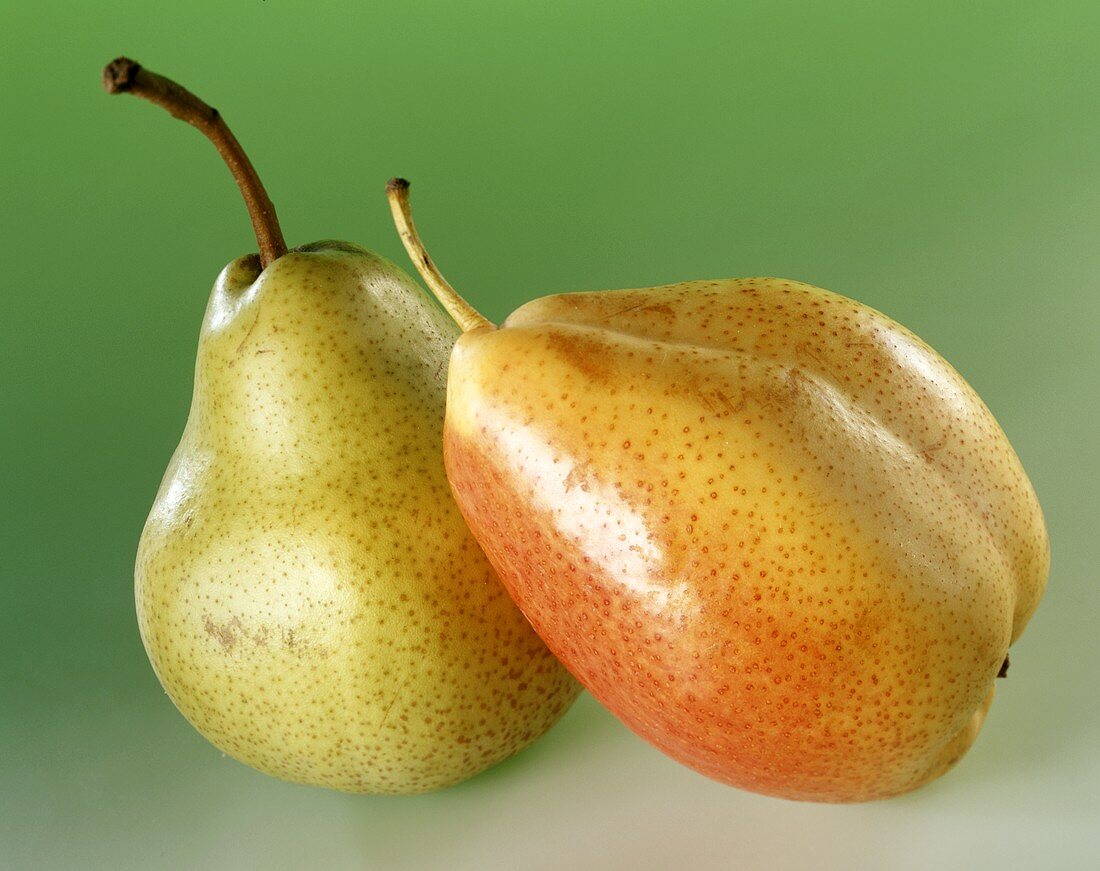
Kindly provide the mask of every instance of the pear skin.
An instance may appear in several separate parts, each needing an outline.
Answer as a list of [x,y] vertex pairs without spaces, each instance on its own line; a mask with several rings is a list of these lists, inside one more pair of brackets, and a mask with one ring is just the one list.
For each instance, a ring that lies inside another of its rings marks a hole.
[[462,511],[509,591],[544,640],[595,697],[641,736],[683,764],[725,783],[789,799],[847,802],[889,797],[918,787],[950,768],[973,742],[992,698],[994,679],[1039,602],[1050,566],[1048,540],[1038,501],[1013,449],[986,406],[951,365],[905,328],[864,304],[797,282],[764,278],[686,283],[649,289],[556,295],[526,304],[498,328],[472,328],[457,341],[450,367],[445,438],[447,472]]
[[440,451],[447,359],[458,331],[414,283],[388,261],[345,243],[319,243],[282,256],[260,273],[257,257],[238,259],[223,270],[212,293],[200,338],[192,410],[141,537],[136,567],[136,597],[140,632],[156,672],[175,705],[216,747],[260,770],[281,778],[353,792],[417,793],[453,785],[512,755],[538,738],[567,710],[580,688],[542,643],[508,597],[450,496]]

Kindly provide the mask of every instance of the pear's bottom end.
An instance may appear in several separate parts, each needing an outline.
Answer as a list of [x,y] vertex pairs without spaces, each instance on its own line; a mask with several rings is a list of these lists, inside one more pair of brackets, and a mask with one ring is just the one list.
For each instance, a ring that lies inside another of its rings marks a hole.
[[[909,793],[937,779],[955,767],[974,743],[983,725],[995,695],[995,686],[991,686],[981,705],[962,729],[946,743],[936,755],[926,773],[911,786],[897,794]],[[892,796],[882,796],[887,798]]]
[[557,704],[544,712],[545,716],[491,746],[476,747],[460,738],[435,740],[431,744],[405,748],[405,752],[376,753],[368,746],[347,750],[337,747],[318,754],[315,748],[294,748],[291,742],[269,740],[269,735],[283,724],[250,720],[248,724],[237,723],[232,737],[192,716],[186,705],[181,705],[169,691],[169,696],[191,726],[222,754],[262,774],[297,785],[317,787],[353,795],[421,795],[454,788],[519,754],[541,739],[565,714],[579,695],[582,688],[563,671],[569,682],[557,692]]
[[801,785],[793,783],[787,787],[752,785],[740,780],[736,782],[720,777],[715,778],[730,785],[773,797],[793,801],[832,804],[860,804],[902,797],[922,788],[947,773],[959,762],[974,743],[982,727],[993,700],[995,690],[992,685],[982,703],[962,728],[942,745],[930,758],[930,762],[908,781],[899,782],[896,777],[883,781],[872,772],[862,779],[829,789],[807,790]]

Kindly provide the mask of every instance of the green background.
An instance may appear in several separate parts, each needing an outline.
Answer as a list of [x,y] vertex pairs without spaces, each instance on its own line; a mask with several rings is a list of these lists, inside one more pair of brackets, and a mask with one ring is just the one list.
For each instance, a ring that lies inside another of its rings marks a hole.
[[[1100,721],[1096,504],[1100,418],[1100,7],[1094,2],[534,2],[293,4],[286,2],[4,3],[0,18],[0,243],[3,247],[0,328],[0,863],[3,868],[614,868],[1094,868],[1100,866]],[[221,756],[178,716],[149,669],[132,616],[132,559],[142,523],[187,414],[196,337],[209,288],[222,265],[254,246],[238,194],[207,142],[154,108],[99,91],[99,68],[121,52],[179,79],[223,110],[267,182],[291,245],[329,236],[363,243],[406,265],[381,192],[390,174],[414,179],[418,222],[446,275],[494,320],[529,298],[552,292],[762,273],[797,278],[853,296],[907,324],[953,362],[979,391],[1009,434],[1038,490],[1053,536],[1053,573],[1047,597],[1019,646],[981,739],[955,772],[909,797],[860,807],[800,806],[712,784],[644,745],[587,697],[535,748],[458,788],[418,798],[353,797],[277,782]]]

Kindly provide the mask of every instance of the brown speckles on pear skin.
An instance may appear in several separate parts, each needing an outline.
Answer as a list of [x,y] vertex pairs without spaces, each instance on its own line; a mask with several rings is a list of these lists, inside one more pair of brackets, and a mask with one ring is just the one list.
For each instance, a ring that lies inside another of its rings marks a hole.
[[445,444],[448,473],[466,517],[518,603],[554,651],[601,701],[633,729],[677,759],[721,781],[791,798],[846,801],[883,797],[914,788],[950,768],[976,736],[1007,646],[1021,633],[1045,586],[1049,557],[1044,521],[1030,484],[997,422],[957,372],[906,329],[853,300],[793,282],[756,278],[545,298],[523,306],[498,331],[460,338],[452,362]]
[[191,415],[142,537],[135,573],[139,626],[155,670],[180,711],[214,744],[257,769],[288,779],[357,792],[418,793],[459,782],[523,748],[544,733],[569,707],[579,687],[539,640],[505,592],[452,501],[440,453],[446,359],[457,331],[398,269],[365,252],[315,246],[281,258],[258,279],[255,263],[236,261],[223,271],[209,304],[200,345]]

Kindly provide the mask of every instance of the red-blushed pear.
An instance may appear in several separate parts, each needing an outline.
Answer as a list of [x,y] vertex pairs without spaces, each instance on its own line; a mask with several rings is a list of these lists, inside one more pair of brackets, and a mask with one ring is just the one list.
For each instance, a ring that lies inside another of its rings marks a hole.
[[465,517],[517,603],[552,650],[596,697],[634,731],[674,758],[719,781],[790,799],[842,802],[888,797],[916,788],[950,769],[973,742],[992,700],[994,682],[1042,595],[1048,571],[1048,539],[1037,498],[1007,438],[981,400],[952,367],[908,330],[864,304],[805,284],[769,278],[688,282],[655,288],[557,295],[527,303],[496,329],[458,297],[428,259],[412,225],[406,181],[393,180],[388,190],[398,228],[418,270],[465,331],[451,355],[444,434],[447,475]]
[[440,451],[447,359],[458,331],[416,283],[392,264],[356,245],[322,241],[287,252],[272,206],[246,157],[216,112],[174,83],[121,58],[104,71],[107,89],[148,98],[204,131],[224,155],[246,198],[262,253],[230,262],[216,281],[200,336],[191,412],[141,537],[135,570],[138,623],[152,665],[172,700],[192,724],[221,750],[262,771],[294,781],[356,792],[416,793],[456,784],[525,747],[545,732],[568,708],[580,688],[537,637],[500,584],[450,496]]

